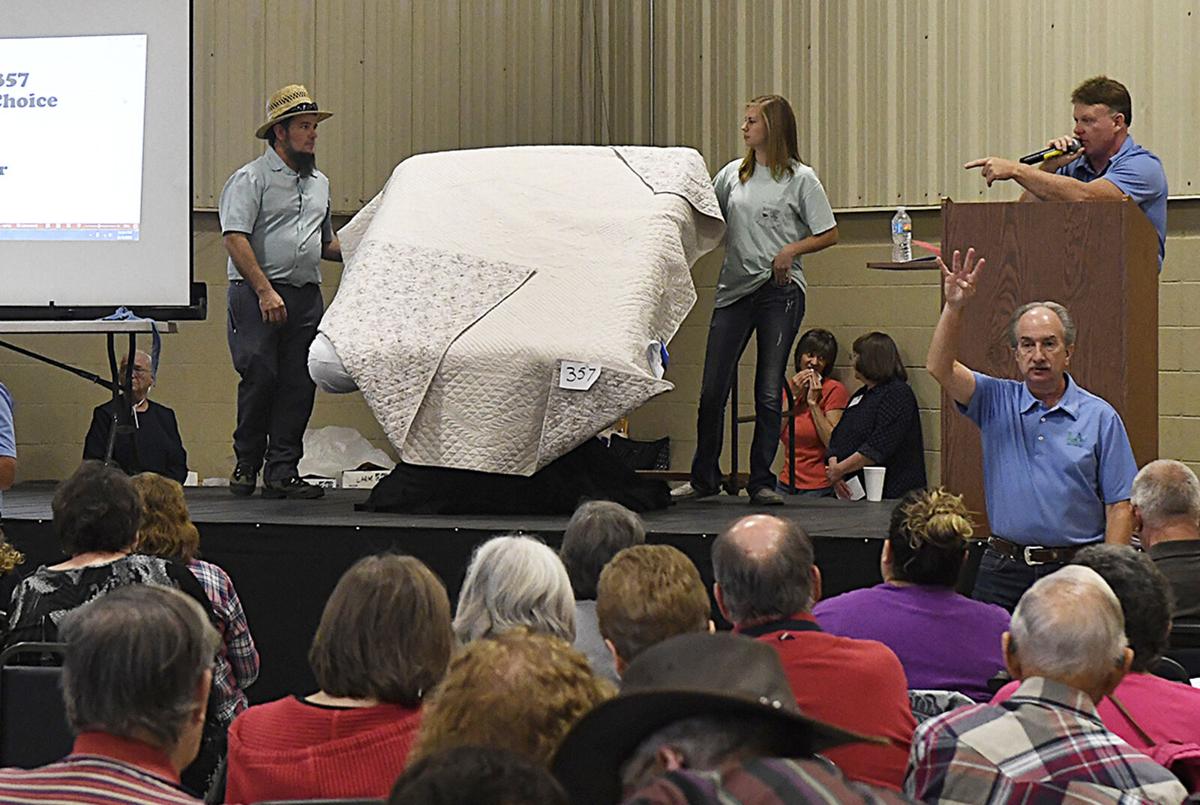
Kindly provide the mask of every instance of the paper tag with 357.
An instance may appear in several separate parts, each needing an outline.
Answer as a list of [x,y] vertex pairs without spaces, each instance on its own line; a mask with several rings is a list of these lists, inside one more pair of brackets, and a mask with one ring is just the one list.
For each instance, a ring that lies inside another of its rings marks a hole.
[[587,391],[594,385],[600,374],[601,368],[599,364],[563,360],[560,364],[559,380],[558,384],[561,389]]

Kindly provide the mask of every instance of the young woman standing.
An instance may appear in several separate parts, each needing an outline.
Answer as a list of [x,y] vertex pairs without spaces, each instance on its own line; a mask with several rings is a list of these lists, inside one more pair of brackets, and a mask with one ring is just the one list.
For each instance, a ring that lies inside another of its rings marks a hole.
[[721,481],[719,462],[725,405],[736,374],[737,363],[753,332],[757,335],[754,436],[751,444],[749,491],[752,504],[782,504],[771,469],[780,431],[782,385],[792,345],[804,316],[806,283],[800,256],[827,248],[838,241],[836,222],[822,185],[813,170],[799,160],[795,116],[787,100],[777,95],[763,95],[749,101],[741,129],[747,152],[744,158],[730,162],[714,177],[714,189],[726,221],[725,257],[716,288],[702,380],[697,425],[697,441],[690,482],[672,491],[674,499],[699,498],[718,493]]

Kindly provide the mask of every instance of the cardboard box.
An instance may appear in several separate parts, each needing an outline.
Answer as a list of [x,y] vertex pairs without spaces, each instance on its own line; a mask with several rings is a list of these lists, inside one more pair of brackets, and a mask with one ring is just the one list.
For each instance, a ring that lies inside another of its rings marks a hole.
[[380,480],[390,474],[391,470],[385,469],[377,469],[375,470],[351,470],[343,471],[341,475],[341,489],[373,489]]
[[337,483],[336,479],[329,477],[310,474],[303,476],[303,480],[317,487],[328,489],[333,489],[337,487]]

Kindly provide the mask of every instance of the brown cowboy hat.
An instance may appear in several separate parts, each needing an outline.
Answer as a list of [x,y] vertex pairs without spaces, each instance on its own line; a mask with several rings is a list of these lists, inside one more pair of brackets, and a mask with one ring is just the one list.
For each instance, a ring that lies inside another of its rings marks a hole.
[[804,757],[838,745],[855,742],[883,743],[882,739],[860,735],[801,714],[776,651],[768,645],[742,635],[694,633],[673,637],[644,651],[632,661],[623,676],[619,694],[585,715],[564,739],[553,760],[552,771],[567,790],[574,805],[608,805],[621,799],[620,769],[644,739],[671,723],[694,716],[733,715],[761,719],[763,732],[770,735],[777,757]]
[[294,84],[285,86],[272,95],[266,107],[267,119],[257,128],[255,136],[260,139],[266,139],[268,132],[273,125],[291,117],[308,114],[315,114],[320,122],[332,116],[332,112],[320,111],[304,85]]

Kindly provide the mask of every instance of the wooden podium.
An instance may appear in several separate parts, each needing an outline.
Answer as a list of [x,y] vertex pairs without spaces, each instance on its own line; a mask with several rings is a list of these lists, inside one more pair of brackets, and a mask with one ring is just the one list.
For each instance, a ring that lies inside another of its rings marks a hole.
[[[1083,387],[1111,403],[1122,416],[1139,466],[1158,457],[1158,241],[1155,229],[1134,202],[1127,200],[1109,202],[965,203],[943,202],[943,256],[948,264],[953,251],[972,247],[988,261],[979,277],[977,293],[967,308],[958,359],[970,368],[1000,377],[1017,378],[1016,363],[1008,344],[1007,323],[1013,310],[1025,302],[1050,299],[1066,306],[1077,324],[1077,342],[1070,363],[1071,376]],[[941,420],[942,484],[963,495],[971,511],[985,513],[978,428],[958,412],[954,403],[943,391]]]

